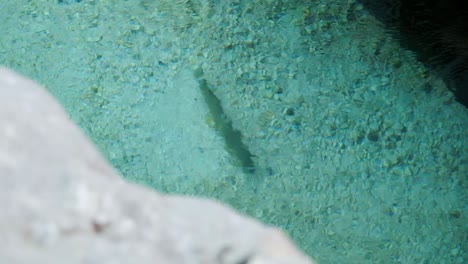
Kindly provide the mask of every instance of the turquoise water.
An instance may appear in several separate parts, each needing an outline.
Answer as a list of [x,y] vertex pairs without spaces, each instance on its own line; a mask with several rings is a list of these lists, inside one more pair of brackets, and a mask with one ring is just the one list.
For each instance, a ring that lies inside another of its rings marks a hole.
[[321,263],[464,263],[468,260],[467,240],[467,110],[457,104],[443,82],[418,63],[411,52],[404,50],[363,7],[353,1],[235,1],[176,1],[20,0],[14,1],[0,0],[0,64],[10,67],[38,81],[49,89],[125,178],[165,192],[214,197],[266,223],[283,228],[302,249]]

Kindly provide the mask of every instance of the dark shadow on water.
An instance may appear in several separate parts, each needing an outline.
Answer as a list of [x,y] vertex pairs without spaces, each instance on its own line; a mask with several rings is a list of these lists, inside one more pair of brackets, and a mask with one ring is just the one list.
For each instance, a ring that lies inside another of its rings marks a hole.
[[393,32],[394,36],[398,39],[403,47],[414,52],[419,60],[431,71],[439,75],[455,95],[458,102],[468,108],[468,0],[463,0],[358,0],[370,13],[385,24],[389,31]]

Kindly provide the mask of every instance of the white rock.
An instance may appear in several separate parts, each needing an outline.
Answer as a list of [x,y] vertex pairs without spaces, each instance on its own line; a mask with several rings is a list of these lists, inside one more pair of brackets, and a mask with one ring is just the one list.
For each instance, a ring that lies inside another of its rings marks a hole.
[[273,263],[304,264],[313,262],[299,252],[286,236],[276,229],[264,226],[250,218],[239,215],[231,209],[210,200],[158,194],[152,190],[126,182],[109,166],[84,135],[69,119],[66,114],[45,89],[7,69],[0,67],[0,206],[1,210],[0,225],[0,263],[100,263],[178,263],[260,264]]

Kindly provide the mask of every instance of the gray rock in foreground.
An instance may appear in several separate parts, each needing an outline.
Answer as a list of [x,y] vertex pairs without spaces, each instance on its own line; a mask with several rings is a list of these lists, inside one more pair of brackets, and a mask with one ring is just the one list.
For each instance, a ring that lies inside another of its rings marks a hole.
[[304,264],[313,262],[299,252],[283,233],[240,215],[229,208],[209,200],[159,194],[149,189],[126,182],[110,167],[79,129],[72,123],[59,105],[43,88],[7,69],[0,67],[0,263],[153,263],[254,264],[273,263]]

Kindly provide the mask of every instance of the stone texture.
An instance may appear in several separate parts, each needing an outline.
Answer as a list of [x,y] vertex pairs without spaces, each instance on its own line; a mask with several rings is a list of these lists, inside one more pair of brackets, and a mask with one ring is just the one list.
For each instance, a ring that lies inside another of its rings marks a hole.
[[125,181],[110,167],[80,130],[72,123],[57,102],[40,86],[5,68],[0,68],[0,206],[1,210],[0,225],[0,263],[153,263],[254,264],[273,263],[304,264],[313,262],[298,251],[286,236],[279,230],[265,226],[214,201],[199,198],[164,195]]

